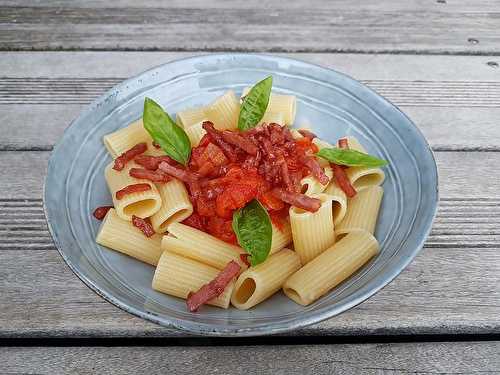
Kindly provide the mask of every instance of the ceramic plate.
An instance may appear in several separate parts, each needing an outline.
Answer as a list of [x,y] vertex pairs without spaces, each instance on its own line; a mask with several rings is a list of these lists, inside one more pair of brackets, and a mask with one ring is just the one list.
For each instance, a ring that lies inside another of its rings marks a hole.
[[[55,148],[49,162],[44,195],[44,206],[50,230],[57,248],[71,269],[92,289],[108,301],[133,314],[168,327],[172,327],[198,334],[229,336],[241,336],[278,333],[309,325],[334,316],[364,301],[386,285],[406,267],[421,248],[430,230],[438,202],[437,170],[432,153],[425,139],[412,122],[392,104],[362,84],[338,72],[300,61],[279,57],[243,54],[219,54],[178,60],[147,71],[116,86],[94,102],[70,125]],[[233,308],[226,310],[206,306],[196,313],[188,313],[185,301],[156,292],[151,287],[154,268],[98,245],[94,241],[100,223],[91,216],[93,209],[112,202],[103,175],[104,168],[111,160],[101,141],[104,135],[125,126],[141,117],[145,95],[153,98],[171,114],[189,107],[204,105],[231,88],[238,92],[269,75],[273,76],[273,91],[281,93],[295,95],[299,101],[295,125],[308,125],[320,138],[332,142],[344,135],[355,135],[368,151],[391,162],[386,169],[385,192],[376,233],[381,246],[381,253],[357,273],[325,296],[307,307],[299,306],[280,293],[249,311],[240,311]]]

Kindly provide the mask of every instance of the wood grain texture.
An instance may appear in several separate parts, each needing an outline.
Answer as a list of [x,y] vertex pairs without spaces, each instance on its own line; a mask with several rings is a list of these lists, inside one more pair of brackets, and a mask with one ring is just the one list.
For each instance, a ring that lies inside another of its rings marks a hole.
[[[440,207],[432,230],[426,243],[426,247],[441,248],[471,248],[500,247],[500,198],[487,198],[473,197],[461,198],[441,198]],[[0,199],[0,250],[39,250],[56,249],[47,228],[41,199]]]
[[[359,306],[341,315],[318,324],[289,333],[295,336],[333,336],[439,334],[500,334],[500,248],[425,248],[402,274],[377,294]],[[172,331],[132,316],[120,310],[93,293],[73,274],[54,250],[35,250],[0,250],[0,287],[2,291],[0,295],[0,337],[116,337],[120,336],[161,337],[169,338],[187,336],[179,331]]]
[[40,347],[28,348],[16,347],[0,349],[0,357],[5,373],[12,374],[30,373],[43,374],[126,374],[133,373],[160,374],[240,374],[262,374],[266,373],[298,375],[317,374],[364,374],[368,375],[423,374],[475,374],[496,373],[500,365],[500,342],[492,342],[438,343],[369,344],[363,345],[280,346],[276,347],[262,346],[218,347],[123,347],[99,348],[85,347],[81,348],[69,347],[54,348]]
[[262,9],[256,1],[244,6],[234,6],[228,3],[221,7],[213,7],[197,2],[176,3],[177,7],[155,2],[145,7],[131,2],[120,7],[85,7],[57,4],[50,6],[0,6],[0,48],[4,50],[96,49],[139,50],[228,50],[251,51],[308,51],[407,52],[447,53],[498,53],[499,37],[497,30],[500,14],[496,8],[455,7],[451,4],[431,4],[417,1],[408,7],[390,2],[389,6],[370,6],[342,1],[340,6],[302,2],[302,7],[288,7],[279,2],[269,3]]
[[[298,335],[332,335],[472,333],[500,333],[500,261],[498,224],[500,180],[491,178],[489,167],[500,164],[500,152],[436,152],[440,174],[442,201],[438,217],[425,249],[402,275],[374,297],[348,313],[293,334]],[[49,152],[0,152],[0,174],[11,176],[0,180],[0,288],[0,335],[4,337],[63,336],[154,336],[169,337],[181,335],[128,315],[96,296],[71,273],[55,250],[48,235],[41,208],[41,192]]]
[[[500,109],[496,107],[500,100],[500,78],[498,70],[487,65],[494,57],[430,56],[380,55],[325,54],[285,54],[290,56],[335,69],[361,80],[399,105],[421,129],[435,150],[500,150],[500,129],[497,125]],[[6,136],[0,139],[0,150],[50,150],[71,120],[78,116],[84,105],[98,96],[107,88],[123,79],[156,65],[191,55],[186,53],[87,52],[31,53],[0,53],[0,70],[4,76],[0,81],[0,108],[0,120],[5,124]],[[471,128],[477,129],[471,138]],[[40,138],[40,128],[45,134]]]
[[[500,82],[474,81],[469,82],[452,81],[368,80],[361,80],[361,82],[396,104],[400,106],[449,107],[485,107],[500,108]],[[19,104],[87,104],[126,78],[102,78],[13,78],[5,77],[0,80],[0,105]]]

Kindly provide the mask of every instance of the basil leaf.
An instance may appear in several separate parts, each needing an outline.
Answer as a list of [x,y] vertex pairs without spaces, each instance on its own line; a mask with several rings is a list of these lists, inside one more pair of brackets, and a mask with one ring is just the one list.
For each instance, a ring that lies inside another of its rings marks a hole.
[[238,122],[238,129],[242,131],[248,130],[256,126],[263,117],[268,106],[272,85],[272,76],[270,76],[254,85],[244,98],[241,107]]
[[232,226],[240,245],[250,256],[250,262],[252,266],[262,263],[267,259],[271,248],[272,236],[272,230],[271,221],[267,211],[255,198],[244,207],[234,212],[233,217]]
[[341,165],[352,166],[375,167],[380,167],[388,164],[388,162],[384,160],[375,157],[358,151],[349,149],[333,148],[322,148],[316,155],[333,163]]
[[153,100],[146,97],[144,103],[143,122],[145,128],[156,143],[160,145],[164,152],[173,159],[182,164],[187,166],[191,152],[191,146],[189,138],[183,129],[173,121],[167,113],[162,109],[160,105]]

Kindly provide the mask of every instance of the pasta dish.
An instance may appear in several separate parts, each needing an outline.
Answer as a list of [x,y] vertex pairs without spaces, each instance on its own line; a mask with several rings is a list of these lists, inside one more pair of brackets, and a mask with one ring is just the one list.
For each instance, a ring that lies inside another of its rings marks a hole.
[[379,245],[374,233],[382,199],[385,161],[368,154],[355,137],[345,136],[330,144],[305,128],[294,128],[297,103],[295,96],[272,93],[272,76],[244,90],[241,99],[231,90],[207,105],[177,112],[175,122],[164,109],[152,99],[146,97],[142,119],[103,137],[104,144],[113,160],[105,169],[105,178],[114,205],[95,208],[94,217],[102,221],[96,240],[102,246],[122,253],[155,267],[152,289],[185,300],[189,311],[196,312],[205,304],[225,308],[231,306],[243,310],[256,306],[280,290],[293,301],[304,306],[316,301],[354,273],[379,252]]

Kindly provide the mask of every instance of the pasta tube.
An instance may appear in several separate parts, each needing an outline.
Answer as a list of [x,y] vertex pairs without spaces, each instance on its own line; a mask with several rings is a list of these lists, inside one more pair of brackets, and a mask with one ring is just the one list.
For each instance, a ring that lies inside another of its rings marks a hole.
[[370,259],[378,253],[379,249],[379,245],[377,241],[370,233],[362,231],[356,231],[349,234],[292,275],[284,284],[283,289],[284,293],[295,302],[301,305],[308,305],[321,297],[350,276],[360,268]]
[[[157,291],[177,297],[187,299],[190,292],[195,292],[203,286],[211,281],[221,272],[217,269],[191,259],[185,258],[176,254],[167,251],[162,254],[155,272],[152,283],[152,288]],[[224,289],[224,291],[221,295],[207,302],[209,304],[227,309],[229,305],[231,295],[234,285],[234,280]]]
[[118,216],[115,209],[110,209],[101,224],[96,240],[97,243],[108,248],[115,250],[154,266],[157,264],[162,252],[161,247],[161,235],[155,234],[148,238],[138,228],[134,227],[130,221],[125,221]]
[[[385,175],[381,168],[363,167],[351,167],[346,170],[346,174],[355,190],[358,191],[370,186],[381,185],[385,179]],[[352,136],[347,136],[349,137],[345,137],[348,141],[349,148],[363,153],[367,153],[366,150],[356,138]]]
[[264,115],[259,124],[267,123],[268,124],[275,123],[280,125],[284,125],[285,124],[284,119],[284,117],[282,113],[271,112],[267,111]]
[[235,130],[237,127],[240,109],[240,104],[234,92],[230,90],[220,97],[215,100],[211,105],[206,108],[205,113],[209,120],[214,124],[215,128],[222,130],[226,129],[231,130]]
[[176,117],[176,123],[180,126],[187,130],[192,126],[205,120],[206,120],[205,107],[195,107],[197,108],[192,108],[177,112]]
[[313,197],[320,199],[322,202],[320,209],[316,212],[309,212],[293,206],[289,210],[293,241],[295,250],[300,257],[302,264],[306,264],[317,256],[335,242],[335,236],[332,213],[332,201],[328,195],[324,194],[319,194]]
[[[290,125],[294,123],[296,115],[296,96],[290,95],[283,95],[272,93],[271,92],[268,105],[266,112],[277,113],[282,113],[284,123],[280,125]],[[247,95],[250,90],[250,87],[246,87],[243,92],[243,97]]]
[[273,254],[279,251],[288,245],[292,240],[292,235],[290,223],[287,219],[282,225],[282,228],[279,228],[272,224],[272,240],[270,252],[269,254]]
[[269,257],[262,263],[254,267],[249,268],[240,275],[235,284],[231,298],[231,303],[237,308],[241,310],[246,310],[256,305],[270,297],[280,289],[287,278],[299,269],[301,265],[299,257],[294,251],[287,249],[283,250]]
[[182,182],[176,179],[173,179],[166,183],[156,184],[158,190],[162,201],[161,208],[150,219],[156,233],[164,233],[170,223],[182,221],[191,215],[193,211],[193,207],[186,188]]
[[185,129],[185,131],[190,141],[191,145],[191,147],[197,147],[202,138],[206,133],[206,132],[202,127],[202,125],[205,120],[203,120]]
[[[114,164],[112,163],[105,168],[105,178],[109,189],[112,195],[113,202],[117,215],[123,219],[131,221],[133,215],[137,216],[141,218],[145,218],[153,215],[160,210],[162,202],[160,195],[154,183],[148,180],[143,179],[139,179],[129,176],[129,170],[134,167],[138,167],[135,163],[129,162],[123,170],[117,171],[112,168]],[[116,199],[116,192],[121,189],[125,188],[126,186],[141,183],[151,185],[151,190],[140,192],[135,192],[127,195],[121,199]]]
[[240,259],[240,254],[247,254],[242,248],[227,243],[199,230],[183,224],[174,222],[166,226],[169,234],[163,237],[161,245],[162,250],[180,255],[206,264],[210,266],[221,270],[232,260],[236,261],[243,269],[247,268],[246,264]]
[[[300,181],[304,194],[310,196],[315,195],[321,193],[326,189],[329,184],[325,185],[321,184],[314,176],[310,175],[305,177]],[[324,171],[330,180],[331,181],[333,177],[333,172],[331,166],[325,166]]]
[[349,199],[347,211],[345,216],[341,222],[336,227],[336,233],[339,238],[353,231],[362,230],[372,234],[374,233],[375,228],[380,207],[383,195],[383,188],[379,186],[371,186],[358,192],[355,197]]
[[104,136],[103,141],[106,148],[112,157],[114,159],[133,147],[137,144],[144,142],[148,143],[148,150],[153,140],[144,128],[142,119],[139,119],[126,127]]
[[334,180],[332,179],[329,184],[326,188],[323,193],[329,195],[332,200],[332,206],[333,222],[336,229],[338,224],[343,220],[347,211],[347,199],[346,195],[343,190],[339,188]]

